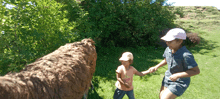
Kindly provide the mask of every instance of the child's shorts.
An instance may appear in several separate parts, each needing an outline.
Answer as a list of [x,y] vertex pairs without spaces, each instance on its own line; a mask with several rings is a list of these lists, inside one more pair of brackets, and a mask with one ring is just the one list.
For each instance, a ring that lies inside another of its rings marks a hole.
[[179,83],[170,81],[164,77],[162,82],[162,86],[167,87],[171,92],[177,96],[181,96],[186,90],[188,88],[189,84]]
[[122,99],[126,93],[129,98],[130,99],[135,99],[133,90],[129,91],[124,91],[117,88],[116,88],[113,98],[114,99]]

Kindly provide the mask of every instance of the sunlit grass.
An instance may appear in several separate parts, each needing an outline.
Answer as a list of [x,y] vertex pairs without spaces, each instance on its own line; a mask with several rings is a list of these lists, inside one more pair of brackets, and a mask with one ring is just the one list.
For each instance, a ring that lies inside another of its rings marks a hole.
[[[219,41],[220,33],[220,25],[219,20],[211,20],[205,19],[203,20],[177,20],[176,23],[193,33],[197,33],[201,38],[201,42],[194,47],[189,49],[193,54],[198,65],[201,73],[198,75],[191,77],[191,83],[189,87],[186,91],[182,96],[176,99],[219,99],[220,86],[219,82],[220,82],[219,76],[220,70],[219,63],[220,65],[220,39]],[[139,71],[147,70],[148,68],[157,64],[163,59],[162,55],[164,51],[164,48],[146,47],[140,47],[136,48],[106,48],[98,49],[98,57],[96,71],[93,78],[93,82],[96,90],[90,91],[89,99],[112,99],[114,93],[115,87],[114,85],[116,81],[116,76],[115,71],[120,63],[118,60],[121,55],[124,51],[131,51],[134,55],[134,62],[132,65]],[[142,77],[134,76],[134,83],[133,81],[134,88],[134,92],[136,99],[158,99],[159,95],[159,91],[161,86],[161,82],[165,72],[167,69],[167,65],[158,70],[156,73],[146,75]],[[127,95],[122,99],[128,99]]]

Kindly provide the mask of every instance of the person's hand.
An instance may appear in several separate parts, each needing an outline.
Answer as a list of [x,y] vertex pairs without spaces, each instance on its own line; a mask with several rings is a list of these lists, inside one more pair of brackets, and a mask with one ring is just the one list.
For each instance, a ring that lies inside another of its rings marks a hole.
[[179,78],[178,75],[174,74],[170,76],[169,79],[174,82]]
[[148,69],[150,73],[152,73],[156,71],[157,71],[158,68],[155,66],[153,67],[152,67]]
[[123,84],[128,88],[130,88],[130,85],[127,83]]

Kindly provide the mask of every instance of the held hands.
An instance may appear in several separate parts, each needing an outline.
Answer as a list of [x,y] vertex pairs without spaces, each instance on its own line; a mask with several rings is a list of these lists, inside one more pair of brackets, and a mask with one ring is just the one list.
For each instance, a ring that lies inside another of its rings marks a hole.
[[[169,79],[174,82],[179,78],[178,74],[174,74],[170,76]],[[155,66],[150,68],[147,70],[151,73],[153,73],[153,72],[157,71],[158,68]]]
[[[170,76],[169,79],[174,82],[179,78],[178,74],[174,74]],[[158,67],[155,66],[150,68],[147,70],[151,73],[155,72],[156,70],[157,72]]]
[[156,72],[158,68],[155,66],[150,68],[147,70],[151,73],[155,72],[155,70]]

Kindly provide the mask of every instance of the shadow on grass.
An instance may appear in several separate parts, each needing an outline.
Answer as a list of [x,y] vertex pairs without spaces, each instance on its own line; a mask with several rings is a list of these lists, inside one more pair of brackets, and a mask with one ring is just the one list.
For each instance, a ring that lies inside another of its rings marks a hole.
[[88,97],[89,95],[88,99],[103,99],[103,97],[99,96],[99,95],[95,89],[93,90],[90,89],[88,93]]
[[[154,66],[159,63],[158,60],[162,60],[163,59],[162,55],[164,51],[164,48],[147,47],[129,48],[123,48],[116,47],[112,48],[97,48],[98,57],[97,60],[96,66],[96,70],[93,77],[93,82],[95,90],[97,89],[99,90],[103,90],[99,85],[100,81],[106,83],[106,82],[110,82],[112,84],[108,86],[114,88],[114,85],[116,81],[116,73],[115,71],[119,65],[121,65],[120,61],[119,63],[119,58],[121,57],[122,53],[128,51],[133,53],[134,59],[132,66],[134,66],[139,72],[147,70],[151,67]],[[89,94],[89,98],[90,99],[101,99],[102,97],[98,95],[96,91],[93,92]],[[142,77],[139,79],[147,81],[146,77]],[[146,76],[148,77],[153,75],[155,74],[150,74]],[[113,92],[116,89],[112,89]],[[95,98],[90,98],[91,97],[97,97]]]
[[156,61],[159,59],[163,59],[162,55],[164,51],[164,49],[162,48],[155,49],[154,47],[144,48],[145,47],[137,48],[104,48],[98,51],[98,57],[97,62],[96,71],[94,76],[100,76],[98,77],[103,78],[104,81],[116,80],[116,73],[115,71],[119,65],[121,65],[120,61],[119,63],[119,58],[121,57],[122,53],[128,51],[133,53],[134,57],[134,59],[133,64],[130,65],[134,66],[138,71],[143,71],[149,69],[149,67],[153,66],[159,63]]
[[[217,44],[218,43],[210,40],[205,40],[204,38],[200,37],[200,43],[194,47],[188,49],[193,53],[198,53],[202,55],[207,55],[205,54],[211,53],[209,52],[216,48],[219,47]],[[213,57],[215,57],[214,55]]]

